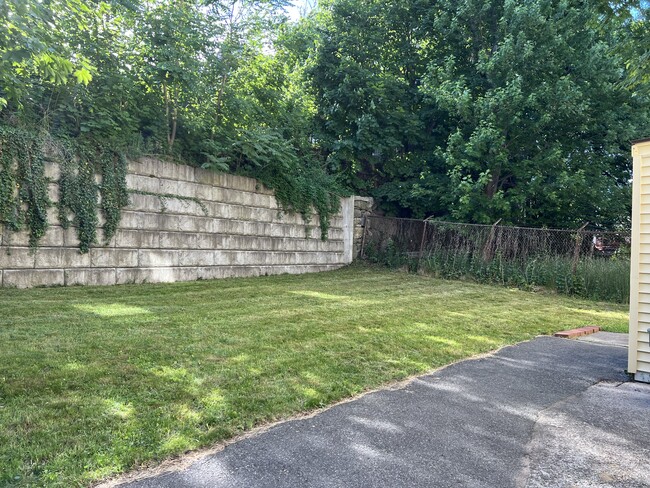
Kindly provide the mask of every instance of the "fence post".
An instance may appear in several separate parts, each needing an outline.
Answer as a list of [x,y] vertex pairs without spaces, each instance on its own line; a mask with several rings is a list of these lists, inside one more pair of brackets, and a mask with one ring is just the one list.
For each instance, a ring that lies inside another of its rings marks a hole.
[[577,230],[576,237],[576,243],[575,245],[572,266],[572,274],[575,276],[577,272],[577,266],[579,261],[580,251],[582,245],[583,237],[583,232],[585,228],[590,224],[587,222]]
[[495,237],[496,232],[496,228],[502,220],[500,217],[492,226],[489,236],[488,240],[484,246],[483,255],[483,260],[487,262],[493,258],[492,251],[493,242]]
[[421,270],[420,269],[421,264],[423,256],[425,240],[426,236],[427,225],[428,221],[434,216],[430,216],[423,220],[423,227],[421,241],[419,251],[419,255],[417,267],[417,271]]
[[367,228],[369,225],[369,215],[368,217],[367,215],[363,217],[363,231],[361,245],[360,255],[360,259],[364,259],[365,255],[365,244],[366,238]]

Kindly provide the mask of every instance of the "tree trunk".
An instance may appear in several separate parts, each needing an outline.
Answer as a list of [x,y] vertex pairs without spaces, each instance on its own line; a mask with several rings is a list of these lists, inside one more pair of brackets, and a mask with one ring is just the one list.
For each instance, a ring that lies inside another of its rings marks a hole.
[[216,125],[219,125],[221,116],[221,110],[222,100],[228,76],[227,74],[223,74],[219,90],[217,97],[216,106],[216,115],[215,117]]

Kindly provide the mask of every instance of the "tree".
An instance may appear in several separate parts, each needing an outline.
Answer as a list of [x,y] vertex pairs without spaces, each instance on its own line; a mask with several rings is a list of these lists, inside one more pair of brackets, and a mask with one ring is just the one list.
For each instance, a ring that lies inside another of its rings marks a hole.
[[511,224],[569,226],[586,221],[609,227],[627,221],[630,177],[629,139],[639,136],[648,112],[648,99],[626,88],[627,74],[623,60],[614,50],[614,41],[624,26],[621,17],[607,22],[602,2],[535,0],[523,3],[506,0],[411,1],[394,4],[340,0],[328,4],[318,35],[315,64],[310,74],[319,96],[320,136],[335,167],[350,175],[350,181],[357,191],[370,191],[392,213],[490,223],[500,218]]
[[54,0],[46,4],[38,2],[25,2],[14,0],[0,0],[0,110],[10,103],[20,104],[21,98],[30,88],[30,79],[35,76],[52,84],[66,84],[71,76],[79,83],[88,84],[92,78],[91,72],[92,67],[86,59],[64,44],[57,44],[57,26],[74,17],[78,29],[86,29],[88,17],[92,15],[91,9],[82,0]]
[[450,177],[450,206],[452,218],[490,224],[500,218],[512,223],[555,226],[574,226],[586,221],[609,226],[625,220],[628,214],[630,169],[628,140],[638,131],[637,118],[648,108],[622,86],[622,61],[612,53],[606,33],[597,28],[599,20],[598,10],[585,4],[542,0],[526,3],[463,0],[447,3],[441,15],[436,15],[437,28],[447,32],[447,39],[470,39],[471,49],[464,50],[456,43],[443,43],[438,57],[430,65],[422,88],[431,102],[443,110],[451,123],[446,145],[439,151]]

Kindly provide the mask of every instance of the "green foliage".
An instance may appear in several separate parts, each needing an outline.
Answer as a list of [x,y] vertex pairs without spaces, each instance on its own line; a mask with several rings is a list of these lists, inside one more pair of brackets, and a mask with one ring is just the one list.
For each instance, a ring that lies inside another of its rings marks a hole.
[[127,169],[127,161],[126,156],[122,153],[117,153],[102,147],[99,158],[101,173],[101,183],[99,189],[101,197],[101,207],[105,222],[103,227],[104,235],[104,242],[108,243],[115,234],[121,219],[121,211],[129,202],[126,179]]
[[[118,226],[122,208],[128,204],[128,195],[126,187],[126,159],[124,155],[91,143],[81,144],[77,141],[55,139],[48,135],[40,135],[29,131],[0,126],[0,223],[6,226],[9,231],[28,229],[30,246],[35,248],[48,227],[48,210],[52,205],[48,195],[48,184],[52,182],[45,175],[45,152],[60,167],[58,213],[58,220],[65,229],[72,225],[77,229],[81,252],[87,252],[96,241],[98,222],[97,210],[99,193],[102,197],[101,208],[105,219],[104,236],[106,243],[112,238]],[[101,185],[97,184],[95,175],[101,175]]]
[[491,259],[486,260],[476,253],[450,250],[439,250],[426,255],[420,264],[417,258],[412,258],[392,241],[382,249],[375,243],[369,242],[364,255],[369,262],[393,268],[405,268],[413,272],[419,269],[440,278],[459,280],[468,280],[480,283],[522,288],[526,290],[532,290],[542,287],[562,294],[626,304],[629,300],[630,263],[629,256],[581,258],[574,274],[572,258],[539,255],[525,259],[507,259],[498,253]]
[[40,136],[16,129],[12,129],[0,127],[0,224],[6,225],[9,230],[17,231],[25,227],[29,230],[29,246],[35,248],[48,227],[47,210],[51,205],[47,190],[48,180],[44,174],[43,140]]
[[296,24],[286,23],[283,0],[225,0],[164,2],[144,0],[86,2],[82,0],[25,1],[7,0],[0,4],[0,124],[33,127],[56,135],[100,142],[102,146],[158,154],[200,166],[258,177],[276,190],[285,207],[307,214],[314,205],[326,227],[339,186],[374,195],[385,212],[401,216],[440,217],[450,220],[528,225],[574,226],[587,220],[600,227],[628,226],[631,167],[628,140],[643,137],[650,120],[650,79],[648,68],[648,2],[530,0],[524,3],[505,0],[401,0],[327,0]]
[[95,243],[98,223],[97,211],[98,199],[98,187],[95,180],[95,153],[90,147],[84,147],[77,152],[65,151],[64,159],[61,165],[59,208],[59,217],[61,224],[65,229],[69,226],[68,211],[73,214],[72,223],[76,229],[80,243],[80,249],[82,253],[87,253],[91,245]]
[[401,216],[434,217],[489,224],[500,218],[507,224],[573,226],[585,220],[604,227],[629,226],[630,176],[629,140],[645,136],[650,108],[647,79],[633,73],[648,72],[637,60],[648,54],[646,10],[632,10],[634,2],[607,3],[600,1],[574,1],[536,0],[523,3],[500,0],[452,0],[440,3],[426,0],[399,2],[335,0],[326,3],[310,33],[317,41],[303,49],[309,75],[318,96],[318,135],[334,171],[341,173],[356,191],[372,193],[386,211]]
[[[315,160],[308,162],[305,157],[301,158],[293,146],[275,131],[258,129],[244,132],[239,140],[233,142],[224,160],[231,160],[237,172],[256,178],[275,192],[275,196],[283,209],[301,214],[306,222],[311,221],[313,210],[318,214],[322,240],[326,239],[330,223],[330,217],[338,211],[340,206],[340,199],[344,192],[337,184],[334,178],[328,175]],[[214,168],[214,163],[205,163],[204,168]]]
[[[115,211],[126,197],[115,192],[111,174],[118,178],[119,168],[109,163],[109,150],[159,154],[199,166],[204,164],[218,171],[238,172],[260,178],[275,189],[284,207],[311,216],[312,206],[320,213],[325,235],[330,216],[337,207],[332,200],[341,191],[319,161],[317,144],[311,137],[313,98],[302,90],[305,82],[291,64],[294,58],[285,45],[276,41],[284,28],[283,1],[209,1],[153,2],[146,0],[122,2],[98,2],[92,6],[81,0],[58,0],[44,3],[31,0],[24,2],[0,2],[0,20],[6,29],[0,39],[1,64],[0,93],[4,107],[0,107],[0,125],[19,123],[69,139],[73,145],[103,147],[97,153],[107,180],[99,186],[107,222],[107,238],[114,230],[119,215]],[[89,185],[84,203],[75,198],[85,248],[94,240],[90,205],[95,196]],[[86,156],[73,152],[81,161],[74,161],[74,179],[83,180]],[[71,183],[71,192],[81,196]],[[26,51],[15,46],[28,45]]]
[[53,86],[66,84],[73,78],[80,84],[87,85],[92,79],[91,71],[93,68],[85,57],[71,50],[69,45],[58,43],[60,32],[54,27],[67,22],[74,23],[78,30],[87,29],[87,19],[96,13],[82,0],[55,0],[47,2],[12,0],[2,0],[0,4],[0,111],[10,103],[22,104],[22,99],[33,87],[33,81],[38,80]]
[[[61,173],[59,184],[59,221],[65,229],[72,223],[77,230],[81,252],[86,253],[97,240],[97,230],[99,221],[97,213],[98,198],[101,194],[101,211],[104,218],[103,233],[105,243],[109,242],[117,230],[121,217],[121,211],[129,202],[126,180],[127,162],[125,155],[95,143],[75,141],[62,144]],[[70,212],[74,216],[71,223],[69,218]],[[96,178],[99,174],[101,183],[97,183]]]

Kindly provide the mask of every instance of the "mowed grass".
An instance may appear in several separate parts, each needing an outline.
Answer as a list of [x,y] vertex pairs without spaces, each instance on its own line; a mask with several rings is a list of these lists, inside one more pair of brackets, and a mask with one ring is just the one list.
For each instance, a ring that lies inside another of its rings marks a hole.
[[378,386],[464,358],[555,331],[590,324],[602,325],[608,331],[626,331],[627,312],[625,306],[432,278],[384,270],[354,267],[324,274],[121,287],[18,290],[0,289],[0,484],[14,486],[80,486],[143,465],[226,439],[254,426],[322,406]]

